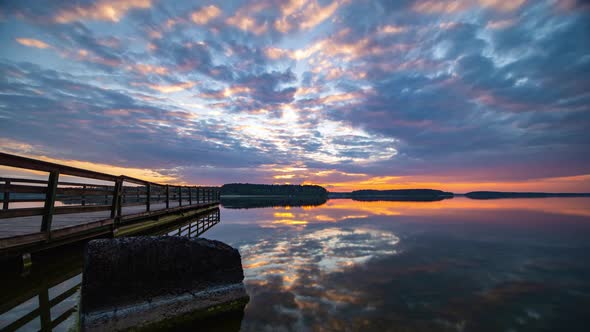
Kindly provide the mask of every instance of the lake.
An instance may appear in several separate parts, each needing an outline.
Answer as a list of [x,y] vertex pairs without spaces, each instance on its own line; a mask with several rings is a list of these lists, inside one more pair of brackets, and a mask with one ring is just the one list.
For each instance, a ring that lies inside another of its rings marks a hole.
[[[399,202],[383,201],[367,202],[333,198],[321,205],[242,208],[221,208],[218,223],[201,236],[222,241],[240,249],[250,301],[242,313],[224,317],[224,328],[228,330],[259,331],[317,331],[321,330],[406,331],[585,331],[590,302],[590,198],[557,198],[479,200],[458,197],[434,202]],[[71,308],[78,302],[81,265],[81,249],[74,247],[44,266],[37,267],[27,276],[6,278],[2,283],[1,328],[13,323],[38,306],[39,297],[28,295],[54,275],[60,275],[63,280],[48,289],[47,299],[51,302],[65,292],[65,299],[51,309],[51,321],[66,315],[53,330],[66,331],[76,320]],[[19,328],[26,331],[39,330],[44,317],[38,317]],[[22,303],[13,308],[4,304],[15,301]]]

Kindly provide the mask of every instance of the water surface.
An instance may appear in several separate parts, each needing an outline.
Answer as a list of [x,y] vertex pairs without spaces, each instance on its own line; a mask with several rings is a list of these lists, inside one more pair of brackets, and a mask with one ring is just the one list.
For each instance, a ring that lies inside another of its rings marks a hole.
[[[232,208],[221,208],[221,221],[201,236],[222,241],[240,249],[246,277],[245,284],[251,298],[242,315],[232,315],[237,324],[228,324],[230,330],[240,325],[242,331],[305,331],[326,330],[401,331],[586,331],[585,319],[590,305],[590,267],[587,263],[590,250],[590,198],[565,198],[475,200],[459,197],[435,202],[363,202],[344,199],[329,200],[325,204],[304,206],[265,206],[258,201],[254,204],[232,202]],[[79,263],[66,264],[66,255],[57,263],[75,267],[60,270],[72,274],[63,283],[49,289],[49,300],[80,281]],[[24,304],[0,315],[1,328],[37,306],[37,298],[22,294]],[[75,322],[73,315],[55,327],[55,331],[66,330]],[[52,308],[50,317],[54,320],[68,308],[65,304],[62,309]],[[40,322],[35,319],[21,330],[39,330]],[[62,303],[76,304],[77,292]],[[3,282],[3,288],[15,287],[15,281]],[[186,227],[169,233],[187,235]],[[72,262],[80,262],[80,254],[73,254]],[[20,284],[32,281],[24,278]]]
[[241,327],[244,331],[279,330],[472,331],[587,331],[585,322],[590,304],[590,241],[590,198],[572,198],[474,200],[461,197],[437,202],[362,202],[342,199],[330,200],[320,207],[281,207],[222,211],[222,222],[204,236],[227,242],[239,248],[243,258],[247,288],[252,300],[246,308]]

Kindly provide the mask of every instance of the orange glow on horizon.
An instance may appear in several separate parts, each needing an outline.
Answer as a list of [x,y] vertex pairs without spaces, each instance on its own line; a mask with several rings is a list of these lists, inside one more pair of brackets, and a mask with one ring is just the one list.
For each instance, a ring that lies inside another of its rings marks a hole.
[[[261,169],[267,174],[258,183],[277,184],[293,183],[305,185],[318,185],[324,187],[330,192],[348,192],[364,189],[384,190],[399,189],[436,189],[460,194],[472,191],[544,192],[564,192],[579,193],[590,192],[590,174],[560,177],[549,177],[529,180],[493,182],[489,181],[465,180],[458,178],[446,176],[373,176],[363,173],[349,173],[332,169],[311,169],[301,165],[285,166],[267,165]],[[179,175],[169,175],[175,172],[171,169],[165,175],[165,170],[119,166],[103,163],[96,163],[80,160],[70,160],[50,157],[41,153],[39,147],[9,139],[0,139],[0,144],[3,152],[11,153],[35,159],[116,175],[125,175],[157,183],[180,184],[197,184],[203,181],[188,181]],[[123,117],[140,110],[132,110],[114,109],[105,111],[111,115]],[[192,113],[178,112],[174,115],[184,117],[189,120],[195,117]],[[0,167],[7,174],[15,173],[15,168]],[[223,182],[210,185],[223,185]],[[492,176],[488,174],[486,178]]]
[[498,191],[521,192],[590,192],[590,174],[576,176],[543,178],[518,181],[495,182],[481,181],[462,181],[459,179],[455,181],[444,179],[441,181],[433,181],[431,176],[422,178],[418,177],[397,177],[393,176],[379,177],[372,177],[367,180],[339,182],[315,181],[304,181],[304,184],[314,184],[322,186],[332,192],[348,192],[356,190],[370,189],[381,190],[406,189],[434,189],[458,193],[466,193],[472,191]]

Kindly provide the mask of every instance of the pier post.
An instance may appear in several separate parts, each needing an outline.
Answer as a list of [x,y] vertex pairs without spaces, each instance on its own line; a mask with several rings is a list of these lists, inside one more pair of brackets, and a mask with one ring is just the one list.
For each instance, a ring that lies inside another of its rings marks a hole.
[[165,194],[166,198],[166,209],[170,208],[169,207],[169,197],[170,199],[169,190],[169,185],[166,185],[165,190],[166,196]]
[[179,197],[179,206],[182,206],[182,187],[180,186],[178,187]]
[[57,189],[59,177],[59,171],[51,171],[48,180],[48,184],[47,188],[45,201],[44,206],[44,214],[42,218],[41,232],[46,232],[48,235],[48,241],[50,238],[51,225],[54,211],[55,201],[57,193]]
[[[7,188],[3,196],[3,210],[7,210],[9,206],[10,196],[10,192]],[[7,187],[11,184],[10,180],[5,180],[5,183]]]
[[151,184],[148,183],[146,186],[146,211],[150,212],[151,196]]
[[169,188],[167,184],[166,187],[166,208],[169,208],[170,206],[170,186]]
[[192,205],[192,187],[189,186],[188,188],[189,198],[189,205]]
[[200,202],[200,187],[197,187],[196,196],[197,204],[201,203]]
[[41,289],[38,294],[39,310],[39,314],[41,323],[41,327],[40,331],[51,331],[51,322],[52,324],[51,315],[51,307],[49,297],[49,287],[46,280],[43,280]]
[[123,188],[123,180],[120,178],[118,178],[115,183],[111,208],[111,219],[114,219],[115,230],[117,228],[120,221],[121,213],[122,209],[121,204],[122,200],[121,199]]

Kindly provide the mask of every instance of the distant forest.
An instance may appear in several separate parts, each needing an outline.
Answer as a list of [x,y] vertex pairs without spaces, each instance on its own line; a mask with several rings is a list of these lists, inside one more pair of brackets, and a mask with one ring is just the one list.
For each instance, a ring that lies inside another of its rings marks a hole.
[[328,192],[325,188],[315,185],[276,185],[254,184],[249,184],[236,183],[232,184],[224,184],[221,188],[221,195],[261,195],[284,196],[315,196],[326,197]]
[[403,201],[437,201],[454,197],[453,193],[439,190],[427,189],[398,189],[396,190],[357,190],[352,192],[350,196],[352,199],[366,201],[382,200]]
[[453,193],[438,190],[426,189],[399,189],[397,190],[361,190],[353,191],[350,195],[354,198],[359,197],[404,197],[423,198],[428,199],[453,197]]

